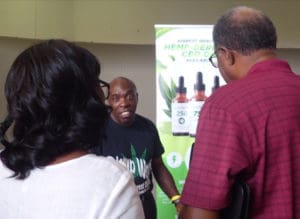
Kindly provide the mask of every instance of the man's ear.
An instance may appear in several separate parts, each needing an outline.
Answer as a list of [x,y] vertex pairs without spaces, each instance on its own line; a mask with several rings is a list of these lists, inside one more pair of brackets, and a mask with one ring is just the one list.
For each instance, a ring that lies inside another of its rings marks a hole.
[[223,54],[228,65],[234,65],[236,61],[236,56],[234,55],[236,55],[234,51],[230,49],[223,47],[222,46],[222,50],[224,54]]
[[137,103],[138,101],[138,93],[136,93]]
[[237,55],[235,51],[231,50],[230,51],[230,62],[231,60],[230,64],[233,65],[237,62],[236,61],[237,56],[235,55]]

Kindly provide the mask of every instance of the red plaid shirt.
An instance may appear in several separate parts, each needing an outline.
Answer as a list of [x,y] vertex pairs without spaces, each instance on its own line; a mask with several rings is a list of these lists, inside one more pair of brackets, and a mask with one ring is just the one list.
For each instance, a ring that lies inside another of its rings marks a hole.
[[242,175],[250,186],[252,194],[252,203],[250,214],[250,219],[281,219],[300,218],[300,77],[294,74],[286,62],[276,59],[271,59],[257,64],[251,68],[246,77],[232,82],[216,91],[206,102],[200,114],[195,146],[190,169],[186,181],[181,199],[182,203],[195,207],[211,210],[219,210],[229,205],[230,189],[238,174]]

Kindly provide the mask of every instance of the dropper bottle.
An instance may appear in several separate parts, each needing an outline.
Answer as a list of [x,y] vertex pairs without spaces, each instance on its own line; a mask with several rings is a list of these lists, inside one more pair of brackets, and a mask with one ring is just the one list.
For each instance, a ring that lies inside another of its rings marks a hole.
[[212,88],[212,93],[213,93],[220,87],[219,76],[215,76],[214,79],[214,84]]
[[171,105],[172,115],[172,134],[175,136],[181,136],[188,135],[188,120],[187,116],[188,104],[188,99],[186,96],[187,90],[185,86],[184,85],[184,77],[180,76],[178,80],[178,86],[176,89],[176,96],[173,100]]
[[202,72],[197,72],[197,75],[196,82],[194,85],[194,96],[191,97],[189,104],[189,108],[188,112],[189,116],[189,134],[191,137],[195,137],[198,123],[199,116],[200,112],[205,100],[206,100],[205,89],[205,85],[203,82],[203,77]]
[[205,95],[205,84],[203,82],[203,77],[202,72],[197,72],[196,84],[195,82],[194,87],[194,96],[189,100],[196,101],[204,101],[207,97]]

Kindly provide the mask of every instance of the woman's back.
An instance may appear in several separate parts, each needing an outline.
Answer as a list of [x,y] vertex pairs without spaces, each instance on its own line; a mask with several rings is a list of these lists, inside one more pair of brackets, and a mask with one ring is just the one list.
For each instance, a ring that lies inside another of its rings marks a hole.
[[68,218],[77,219],[92,219],[101,218],[105,219],[122,218],[143,218],[143,212],[141,211],[141,205],[131,174],[122,166],[110,158],[99,157],[89,154],[68,161],[53,165],[49,165],[42,169],[35,169],[31,172],[30,177],[23,180],[17,180],[14,178],[8,178],[13,172],[0,163],[0,193],[2,198],[0,200],[0,218],[11,219],[48,219],[64,219]]

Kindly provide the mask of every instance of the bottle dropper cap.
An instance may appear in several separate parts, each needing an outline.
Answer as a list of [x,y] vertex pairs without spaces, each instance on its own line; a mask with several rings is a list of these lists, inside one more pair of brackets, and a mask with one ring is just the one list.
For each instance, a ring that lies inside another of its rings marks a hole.
[[197,75],[197,79],[195,84],[194,85],[194,90],[205,91],[205,84],[203,83],[203,79],[202,72],[198,72]]
[[214,79],[214,86],[212,88],[212,92],[213,92],[220,87],[219,81],[219,77],[217,76],[215,76]]
[[181,76],[179,78],[178,88],[177,86],[176,91],[178,93],[182,93],[186,94],[187,90],[186,91],[186,87],[184,87],[184,78],[185,77]]

